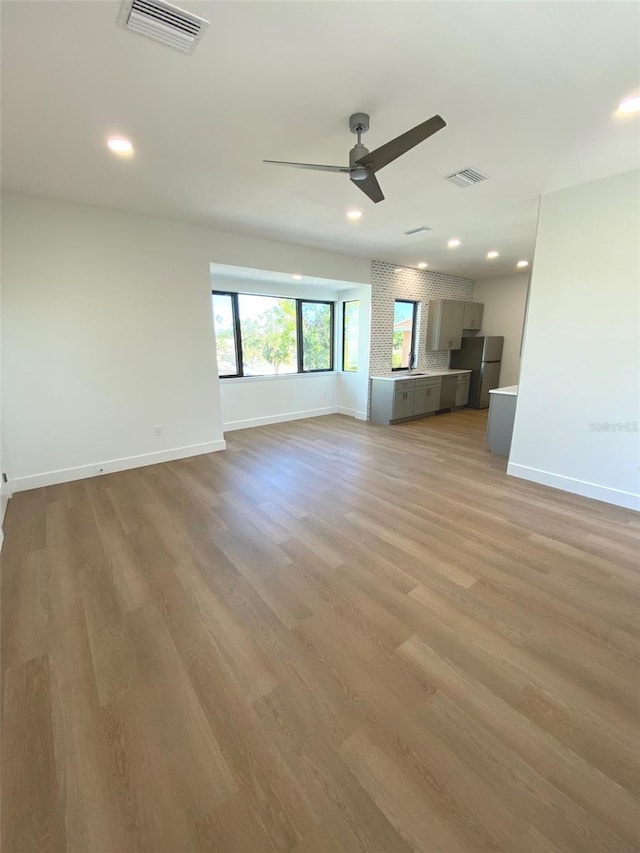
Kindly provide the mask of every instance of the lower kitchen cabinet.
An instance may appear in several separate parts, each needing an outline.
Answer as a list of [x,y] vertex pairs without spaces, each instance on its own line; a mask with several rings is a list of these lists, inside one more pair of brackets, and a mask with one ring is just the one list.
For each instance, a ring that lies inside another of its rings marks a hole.
[[396,420],[413,417],[414,411],[415,387],[415,380],[405,380],[394,383],[394,390],[392,410],[389,419]]
[[441,381],[439,376],[435,378],[416,379],[415,383],[413,415],[416,416],[433,413],[439,409],[440,405],[440,399]]
[[440,399],[440,377],[420,377],[395,380],[372,379],[370,417],[373,422],[384,424],[389,424],[424,416],[435,413],[439,409]]
[[413,417],[414,403],[415,379],[409,378],[392,381],[372,378],[370,418],[375,423],[387,424],[408,419]]
[[466,374],[458,375],[455,400],[455,405],[456,407],[468,405],[470,384],[470,374]]
[[498,389],[490,391],[490,402],[487,429],[487,440],[490,450],[494,454],[502,456],[509,456],[512,438],[517,400],[517,396],[515,392],[505,393],[505,389]]
[[455,394],[455,405],[467,405],[469,390],[469,374],[440,376],[418,376],[414,378],[409,377],[395,380],[372,378],[370,416],[371,421],[386,425],[433,414],[444,408],[441,393],[444,381],[447,390],[446,409],[453,408]]

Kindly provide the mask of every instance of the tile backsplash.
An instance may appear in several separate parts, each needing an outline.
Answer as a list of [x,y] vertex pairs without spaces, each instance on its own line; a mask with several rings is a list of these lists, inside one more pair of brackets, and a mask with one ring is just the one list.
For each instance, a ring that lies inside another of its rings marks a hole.
[[447,369],[449,362],[449,352],[426,352],[426,331],[429,300],[444,298],[448,299],[473,300],[473,280],[446,274],[395,266],[386,262],[372,261],[371,278],[372,296],[371,335],[370,344],[370,375],[388,374],[391,370],[394,306],[395,299],[407,299],[418,301],[418,327],[416,341],[417,369]]

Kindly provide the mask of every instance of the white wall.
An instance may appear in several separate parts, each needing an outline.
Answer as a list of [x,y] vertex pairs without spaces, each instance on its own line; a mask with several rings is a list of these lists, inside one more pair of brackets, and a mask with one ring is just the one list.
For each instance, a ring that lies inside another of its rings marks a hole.
[[512,448],[508,468],[510,474],[627,507],[640,509],[639,454],[640,387],[639,340],[640,256],[637,249],[640,230],[640,173],[636,170],[543,196],[541,205]]
[[[294,269],[306,275],[367,283],[370,275],[369,261],[312,249],[216,231],[192,225],[51,200],[9,195],[3,197],[3,318],[4,464],[14,490],[93,475],[102,467],[108,471],[224,447],[220,396],[213,339],[209,265],[213,261],[284,272]],[[154,436],[154,425],[162,425],[163,436]]]
[[486,279],[476,281],[474,288],[474,301],[484,303],[484,309],[481,335],[504,335],[504,344],[500,376],[500,386],[510,386],[518,383],[520,370],[520,352],[529,273],[517,274]]
[[292,374],[273,377],[262,377],[220,380],[222,402],[223,427],[226,431],[338,412],[337,381],[335,372],[312,374]]
[[[4,458],[2,452],[2,427],[3,423],[2,404],[2,364],[1,341],[1,313],[2,309],[1,304],[1,277],[0,280],[0,549],[1,551],[4,538],[3,528],[4,518],[9,497],[9,493],[8,484],[3,483],[2,474],[4,471]],[[2,247],[0,241],[0,257],[2,256]],[[0,239],[1,241],[1,228],[0,230]]]

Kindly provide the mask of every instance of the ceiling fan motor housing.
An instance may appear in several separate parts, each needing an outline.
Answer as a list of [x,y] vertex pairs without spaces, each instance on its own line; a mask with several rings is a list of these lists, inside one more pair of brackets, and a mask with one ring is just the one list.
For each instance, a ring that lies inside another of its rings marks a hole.
[[349,151],[350,178],[353,180],[364,180],[368,175],[368,171],[366,167],[357,163],[357,160],[369,153],[368,149],[360,143],[358,143]]

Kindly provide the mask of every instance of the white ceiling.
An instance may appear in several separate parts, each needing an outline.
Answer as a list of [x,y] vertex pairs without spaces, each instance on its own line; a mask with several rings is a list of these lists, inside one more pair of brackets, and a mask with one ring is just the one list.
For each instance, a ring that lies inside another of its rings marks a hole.
[[292,279],[292,273],[280,272],[215,263],[210,263],[210,269],[214,290],[220,281],[229,281],[245,283],[249,282],[257,286],[264,285],[268,287],[275,285],[280,287],[285,286],[294,290],[298,293],[303,288],[321,288],[336,293],[354,288],[355,283],[305,275],[297,282]]
[[[4,188],[151,214],[408,265],[426,259],[430,269],[475,277],[514,272],[516,260],[532,256],[539,194],[640,166],[640,118],[615,119],[612,113],[619,99],[639,89],[640,6],[634,2],[277,2],[196,2],[180,0],[178,4],[213,22],[194,55],[189,57],[116,27],[117,2],[2,2],[2,159]],[[363,140],[371,150],[438,112],[449,126],[377,174],[387,199],[375,206],[345,176],[262,165],[262,158],[343,164],[354,141],[346,122],[354,110],[371,114],[371,130]],[[470,165],[491,177],[473,188],[460,189],[442,180],[445,175]],[[130,161],[115,159],[104,146],[106,136],[118,132],[131,137],[137,153]],[[434,228],[425,236],[405,237],[403,231],[423,224]],[[347,222],[345,211],[355,205],[364,211],[360,222]],[[458,250],[445,248],[450,236],[463,240]],[[500,250],[500,259],[485,261],[489,249]]]

